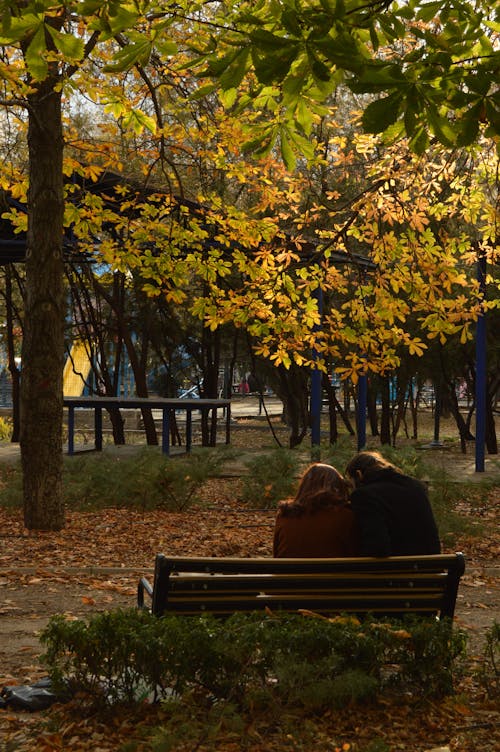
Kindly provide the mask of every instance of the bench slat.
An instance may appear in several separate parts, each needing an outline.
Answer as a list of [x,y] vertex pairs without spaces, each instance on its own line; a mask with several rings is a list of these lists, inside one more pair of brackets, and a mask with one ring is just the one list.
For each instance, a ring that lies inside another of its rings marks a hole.
[[439,554],[420,557],[398,557],[376,558],[367,557],[351,558],[309,559],[281,558],[277,559],[265,558],[242,558],[226,557],[222,558],[202,557],[165,557],[159,553],[159,566],[166,566],[172,572],[180,571],[185,572],[256,573],[262,572],[266,574],[296,572],[294,573],[321,572],[368,572],[407,571],[411,572],[422,571],[441,571],[447,568],[460,568],[464,558],[457,560],[457,554],[449,555]]
[[349,577],[345,575],[243,575],[239,576],[229,575],[172,575],[169,582],[169,592],[173,594],[182,591],[222,591],[226,590],[251,591],[286,589],[309,590],[325,589],[332,590],[360,590],[364,592],[379,589],[385,590],[406,588],[423,589],[430,589],[443,592],[446,586],[446,574],[441,572],[430,575],[393,575],[389,577],[385,574],[377,576],[371,575],[353,575]]
[[189,599],[174,599],[169,602],[168,612],[181,613],[199,613],[224,614],[244,611],[248,612],[263,609],[276,610],[297,611],[302,609],[309,610],[322,614],[334,614],[340,612],[344,612],[360,614],[373,613],[374,615],[392,613],[397,614],[424,612],[428,614],[438,614],[441,601],[440,597],[424,596],[415,598],[410,595],[391,598],[364,598],[352,597],[331,599],[320,594],[316,596],[308,596],[301,593],[295,597],[289,594],[283,595],[261,596],[256,598],[246,599],[237,596],[225,598],[203,599],[196,601]]

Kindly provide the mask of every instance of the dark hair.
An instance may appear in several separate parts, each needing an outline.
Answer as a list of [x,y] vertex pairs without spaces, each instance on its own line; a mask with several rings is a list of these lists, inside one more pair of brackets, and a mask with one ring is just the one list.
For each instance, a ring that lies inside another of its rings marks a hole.
[[389,469],[395,472],[401,472],[398,468],[383,457],[379,452],[373,451],[362,451],[353,457],[347,466],[345,472],[346,478],[352,480],[357,485],[361,485],[366,482],[369,482],[374,475],[380,471]]
[[297,491],[293,500],[280,503],[279,508],[280,512],[285,515],[300,515],[306,512],[314,511],[321,508],[334,506],[346,503],[348,495],[348,486],[341,474],[333,466],[322,463],[314,463],[307,468],[301,478]]

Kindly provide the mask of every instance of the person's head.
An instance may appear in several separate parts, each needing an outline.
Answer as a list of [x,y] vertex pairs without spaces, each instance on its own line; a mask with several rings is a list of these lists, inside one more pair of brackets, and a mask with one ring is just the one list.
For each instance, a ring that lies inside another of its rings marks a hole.
[[314,499],[322,495],[328,495],[332,500],[336,500],[340,503],[345,501],[347,497],[347,486],[345,481],[341,474],[331,465],[322,463],[314,463],[308,467],[302,476],[295,497],[295,502],[302,503],[306,506],[310,500]]
[[362,451],[353,457],[346,467],[345,474],[346,480],[354,485],[355,488],[368,482],[372,479],[375,474],[382,470],[392,469],[393,471],[400,472],[395,466],[384,458],[379,452],[373,451]]

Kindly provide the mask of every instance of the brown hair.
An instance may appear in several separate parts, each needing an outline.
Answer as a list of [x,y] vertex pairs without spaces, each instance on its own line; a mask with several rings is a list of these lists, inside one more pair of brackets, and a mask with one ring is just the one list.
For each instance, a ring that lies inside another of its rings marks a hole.
[[366,482],[369,482],[373,475],[382,470],[390,469],[395,472],[401,472],[398,468],[383,457],[379,452],[373,451],[362,451],[353,457],[347,466],[345,472],[346,478],[353,481],[355,485],[361,485]]
[[298,515],[325,507],[346,503],[348,494],[348,486],[341,474],[333,466],[323,463],[314,463],[307,468],[301,478],[297,491],[293,500],[280,503],[279,508],[281,513],[287,515]]

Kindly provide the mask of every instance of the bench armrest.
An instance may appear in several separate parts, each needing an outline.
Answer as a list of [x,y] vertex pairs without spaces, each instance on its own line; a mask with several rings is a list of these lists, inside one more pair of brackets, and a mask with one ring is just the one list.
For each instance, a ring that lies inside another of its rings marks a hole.
[[138,583],[137,596],[137,606],[141,609],[145,608],[144,603],[144,595],[145,591],[152,599],[153,589],[149,581],[143,576]]

